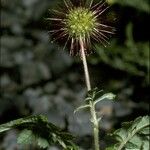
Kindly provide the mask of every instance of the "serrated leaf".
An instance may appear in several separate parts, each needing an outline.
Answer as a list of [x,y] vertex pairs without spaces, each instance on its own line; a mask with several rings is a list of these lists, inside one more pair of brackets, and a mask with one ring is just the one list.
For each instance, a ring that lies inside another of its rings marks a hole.
[[42,138],[38,138],[37,141],[39,147],[42,148],[46,148],[50,146],[47,140],[46,140]]
[[[150,126],[150,118],[149,116],[145,116],[143,117],[139,117],[133,121],[132,121],[128,123],[123,123],[123,124],[122,128],[117,130],[113,133],[113,137],[118,141],[115,145],[115,146],[110,147],[110,148],[114,147],[114,150],[122,150],[123,148],[133,150],[133,149],[140,150],[141,150],[141,147],[147,147],[143,144],[146,143],[149,141],[149,138],[146,138],[150,136],[149,130],[148,130]],[[145,148],[144,150],[146,150]]]
[[148,134],[150,131],[150,127],[147,127],[143,129],[138,133],[142,135],[145,134],[143,135],[148,135]]
[[28,144],[34,142],[35,142],[41,147],[45,148],[49,146],[49,144],[57,144],[65,148],[72,147],[71,143],[74,138],[71,134],[63,132],[62,130],[53,124],[49,122],[48,121],[46,117],[41,115],[37,115],[39,116],[32,116],[23,118],[8,122],[8,123],[0,125],[0,133],[14,128],[17,129],[21,130],[21,132],[18,138],[18,143],[24,144]]
[[126,145],[126,148],[129,149],[138,149],[140,147],[134,143],[130,142],[129,141]]
[[142,150],[147,150],[147,148],[150,148],[150,144],[149,139],[148,141],[144,141],[141,147]]
[[31,144],[33,140],[34,142],[35,138],[31,130],[25,130],[27,129],[24,130],[19,134],[17,139],[17,143],[22,144]]

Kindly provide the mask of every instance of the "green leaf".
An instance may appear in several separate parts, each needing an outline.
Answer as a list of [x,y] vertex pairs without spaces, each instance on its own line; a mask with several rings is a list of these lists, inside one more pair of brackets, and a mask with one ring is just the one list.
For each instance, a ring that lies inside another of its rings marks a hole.
[[17,143],[22,144],[31,144],[33,140],[34,141],[35,140],[35,136],[33,134],[31,130],[28,130],[26,129],[24,130],[19,134],[17,139]]
[[49,145],[48,141],[43,138],[38,138],[37,141],[39,147],[41,148],[45,148],[49,147]]
[[72,141],[74,138],[71,134],[63,132],[62,130],[53,124],[49,122],[48,121],[46,117],[41,115],[37,115],[39,116],[32,116],[11,121],[5,124],[0,125],[0,133],[12,129],[18,129],[21,131],[18,137],[18,143],[23,144],[29,144],[34,143],[36,142],[38,146],[39,146],[42,148],[46,148],[51,144],[57,144],[64,148],[76,147],[73,144],[72,146]]
[[[111,47],[108,47],[104,48],[99,45],[96,45],[96,51],[99,58],[97,63],[102,61],[104,63],[116,69],[118,69],[133,75],[140,76],[142,76],[146,85],[149,83],[149,79],[147,73],[147,68],[149,61],[149,43],[148,41],[142,42],[138,41],[138,42],[134,40],[133,32],[134,28],[132,21],[129,21],[126,27],[126,35],[125,42],[122,46],[118,44],[116,39],[112,40],[111,45]],[[121,2],[123,1],[118,0]],[[98,58],[93,58],[96,59]],[[91,61],[93,60],[92,58]]]
[[89,91],[88,90],[87,99],[86,97],[85,101],[94,101],[94,105],[95,104],[101,101],[102,100],[107,99],[111,100],[115,98],[115,95],[112,93],[107,93],[102,95],[103,90],[99,90],[98,88],[95,88],[93,89]]
[[148,135],[146,134],[150,132],[150,127],[147,127],[143,129],[138,133],[142,135]]
[[111,100],[115,98],[115,95],[112,93],[107,93],[97,99],[96,101],[95,99],[94,105],[95,105],[99,102],[105,99]]
[[114,148],[114,150],[123,150],[121,149],[125,148],[125,150],[141,150],[143,146],[143,150],[148,150],[144,148],[147,146],[149,146],[149,138],[150,134],[148,128],[149,130],[150,124],[150,117],[148,116],[143,116],[145,117],[140,117],[134,120],[134,121],[123,123],[122,128],[115,131],[112,135],[117,141],[118,142],[114,145],[108,148],[109,149]]

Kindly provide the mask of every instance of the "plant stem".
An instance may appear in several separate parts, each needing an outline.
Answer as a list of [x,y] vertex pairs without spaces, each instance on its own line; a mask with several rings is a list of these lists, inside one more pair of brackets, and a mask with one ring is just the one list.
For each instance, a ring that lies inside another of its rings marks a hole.
[[86,83],[87,89],[89,92],[91,90],[91,86],[89,74],[87,62],[85,52],[84,43],[81,37],[80,40],[80,46],[81,50],[80,48],[81,52],[81,55],[83,63],[85,76]]
[[93,128],[94,140],[95,150],[100,150],[99,147],[100,147],[99,140],[99,124],[96,114],[96,112],[94,104],[91,100],[90,102],[91,108],[91,114],[92,120],[91,120],[93,124]]
[[[95,106],[93,102],[94,101],[90,101],[90,107],[91,117],[91,121],[93,125],[94,142],[95,150],[100,150],[99,147],[100,147],[99,142],[99,124],[96,113]],[[86,83],[87,89],[87,91],[90,91],[91,90],[91,86],[89,74],[87,62],[85,52],[84,43],[82,38],[80,36],[80,45],[81,55],[83,63],[85,76]]]

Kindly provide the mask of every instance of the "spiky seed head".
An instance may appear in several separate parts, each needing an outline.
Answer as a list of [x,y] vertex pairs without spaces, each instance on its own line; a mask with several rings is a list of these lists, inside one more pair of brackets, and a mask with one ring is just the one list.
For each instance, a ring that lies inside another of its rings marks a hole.
[[77,0],[63,0],[64,2],[64,9],[62,10],[54,10],[54,17],[50,18],[46,18],[51,21],[52,26],[51,27],[50,33],[54,40],[59,41],[64,41],[64,48],[68,45],[70,45],[70,53],[71,55],[75,55],[80,54],[80,39],[82,39],[84,46],[84,47],[86,54],[91,53],[91,52],[90,48],[92,43],[98,42],[96,43],[101,43],[105,46],[109,43],[108,40],[110,35],[115,33],[114,32],[114,28],[105,24],[105,20],[101,17],[104,13],[108,8],[108,7],[105,1],[103,0],[96,4],[93,3],[93,0],[90,1],[90,3],[85,2],[84,4],[82,0],[75,1]]
[[88,10],[89,9],[79,7],[79,8],[74,9],[69,12],[68,14],[65,23],[66,21],[66,30],[69,32],[67,33],[71,36],[70,37],[76,38],[74,39],[84,38],[91,34],[94,30],[94,29],[96,26],[96,18],[94,18],[94,16],[93,12]]

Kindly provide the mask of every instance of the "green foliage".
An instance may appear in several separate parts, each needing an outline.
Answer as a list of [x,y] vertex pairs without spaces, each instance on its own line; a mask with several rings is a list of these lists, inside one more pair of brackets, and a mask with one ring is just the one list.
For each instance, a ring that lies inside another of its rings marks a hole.
[[109,4],[110,3],[116,3],[123,6],[129,6],[140,10],[141,11],[145,11],[143,12],[149,13],[150,12],[149,7],[150,7],[149,4],[148,0],[141,0],[143,1],[139,0],[120,0],[122,1],[118,0],[107,0]]
[[[55,44],[51,44],[47,31],[47,26],[43,23],[46,16],[45,14],[49,8],[53,9],[55,4],[63,0],[12,0],[1,0],[1,47],[0,54],[1,58],[0,65],[1,72],[0,79],[1,86],[0,109],[0,122],[4,121],[6,117],[10,117],[7,119],[12,119],[16,116],[27,116],[32,114],[41,114],[46,113],[51,120],[55,119],[56,124],[61,126],[61,128],[66,128],[65,120],[67,120],[69,132],[77,133],[79,136],[78,140],[82,149],[91,149],[91,142],[82,142],[90,139],[86,135],[90,135],[89,130],[89,125],[86,120],[87,112],[83,111],[78,119],[73,119],[72,113],[75,106],[79,106],[82,102],[84,95],[84,90],[83,73],[81,67],[81,62],[74,62],[74,58],[69,56],[65,51],[61,51]],[[90,62],[91,81],[93,85],[101,85],[105,89],[116,92],[118,96],[118,101],[115,102],[115,105],[110,104],[111,106],[118,115],[111,113],[118,122],[123,119],[122,117],[129,117],[137,112],[139,116],[144,113],[144,114],[148,113],[149,94],[148,85],[144,84],[145,79],[150,77],[148,76],[149,37],[148,33],[149,27],[147,20],[148,18],[149,4],[149,0],[107,0],[114,4],[117,8],[116,15],[118,19],[122,18],[122,20],[117,20],[118,27],[116,29],[118,34],[113,37],[111,44],[105,48],[101,45],[97,45],[96,55]],[[10,139],[11,134],[3,134],[3,135],[0,141],[0,149],[5,150],[10,149],[11,142],[17,147],[14,139]],[[107,123],[111,130],[115,121],[112,116],[112,121],[106,117],[106,123],[100,122],[103,129]],[[7,126],[0,129],[4,131],[11,129]],[[102,143],[108,142],[103,138],[100,139]],[[89,58],[95,56],[92,53]],[[123,76],[119,74],[121,69]],[[31,131],[30,129],[26,129],[25,131]],[[8,137],[10,141],[5,141]],[[113,15],[111,10],[110,16]],[[82,131],[77,129],[84,129]],[[105,66],[106,63],[108,67]]]
[[130,23],[127,25],[126,32],[126,37],[125,45],[123,46],[117,45],[117,41],[116,40],[112,41],[111,46],[112,47],[103,48],[98,45],[96,46],[97,48],[97,53],[101,60],[107,64],[110,65],[115,68],[129,73],[137,76],[141,76],[146,78],[147,76],[147,70],[149,59],[149,43],[147,42],[140,43],[142,42],[134,43],[132,32],[133,34],[133,27],[132,23]]
[[143,116],[145,117],[140,117],[134,120],[134,121],[123,123],[122,128],[115,131],[112,135],[112,137],[116,139],[117,143],[111,147],[107,148],[107,150],[123,150],[121,149],[130,150],[148,150],[150,145],[149,146],[150,134],[150,117],[148,116]]
[[70,150],[74,150],[78,148],[72,143],[72,141],[74,138],[73,136],[69,134],[62,131],[60,131],[62,130],[51,123],[49,123],[46,117],[41,115],[37,116],[34,116],[23,118],[8,122],[8,123],[0,125],[0,133],[12,129],[18,129],[21,131],[18,137],[18,143],[23,144],[30,144],[36,142],[40,148],[46,148],[50,146],[51,145],[56,144],[60,145],[63,149]]
[[34,142],[33,138],[35,138],[34,135],[33,135],[31,130],[28,130],[27,129],[23,130],[19,135],[17,140],[19,142],[17,143],[26,144],[31,144],[32,142],[33,140]]
[[95,104],[101,101],[102,100],[106,99],[111,100],[115,98],[115,95],[111,93],[107,93],[103,94],[103,91],[98,89],[99,88],[96,88],[92,89],[92,90],[88,92],[87,97],[85,100],[86,101],[94,101]]
[[107,93],[103,94],[102,92],[104,91],[97,89],[99,88],[95,88],[89,91],[88,92],[87,96],[85,100],[86,104],[84,105],[82,105],[79,107],[74,111],[75,113],[80,110],[83,109],[92,107],[91,106],[91,104],[89,103],[93,102],[94,108],[96,104],[103,100],[113,100],[115,97],[116,96],[112,93]]

